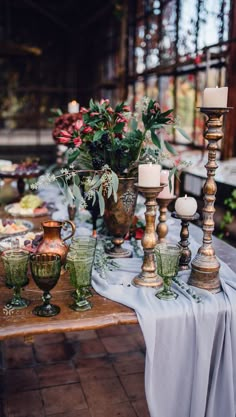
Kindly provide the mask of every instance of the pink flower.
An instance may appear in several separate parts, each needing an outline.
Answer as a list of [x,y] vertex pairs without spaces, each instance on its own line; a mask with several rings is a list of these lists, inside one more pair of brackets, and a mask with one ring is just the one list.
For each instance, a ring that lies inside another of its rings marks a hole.
[[90,115],[92,117],[99,115],[99,112],[91,112]]
[[114,113],[114,111],[110,105],[109,107],[107,107],[106,111],[110,114]]
[[156,111],[159,110],[160,110],[160,104],[157,102],[155,102],[154,105],[154,107]]
[[93,129],[89,126],[88,126],[84,128],[83,131],[84,134],[88,134],[93,132]]
[[150,112],[151,114],[155,114],[157,112],[153,109],[151,109]]
[[130,106],[126,105],[123,106],[123,111],[126,112],[130,112],[131,111]]
[[73,142],[76,147],[78,147],[82,144],[82,140],[79,136],[75,138],[73,138]]
[[66,137],[60,137],[58,138],[60,143],[66,144],[70,142],[70,138]]
[[110,103],[110,100],[108,99],[101,99],[100,101],[100,105],[105,104],[103,103],[108,104]]
[[67,131],[65,130],[61,130],[60,134],[65,137],[70,138],[71,138],[71,134]]
[[78,120],[74,123],[74,127],[76,130],[80,130],[80,129],[83,125],[83,121],[82,120]]
[[84,114],[88,113],[89,110],[84,107],[83,106],[80,110],[81,115],[82,114]]

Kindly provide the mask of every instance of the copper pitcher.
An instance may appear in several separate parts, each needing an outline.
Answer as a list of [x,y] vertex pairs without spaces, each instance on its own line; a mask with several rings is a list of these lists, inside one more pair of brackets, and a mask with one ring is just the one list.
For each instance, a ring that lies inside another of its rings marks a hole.
[[[59,221],[55,221],[49,220],[51,221],[46,221],[42,223],[44,233],[42,242],[38,245],[37,253],[55,253],[61,255],[61,262],[63,266],[66,261],[66,256],[68,251],[68,247],[65,243],[65,241],[73,236],[75,232],[75,225],[71,221],[67,220],[63,221],[64,222]],[[71,232],[69,235],[62,239],[61,234],[61,229],[67,222],[71,227]]]

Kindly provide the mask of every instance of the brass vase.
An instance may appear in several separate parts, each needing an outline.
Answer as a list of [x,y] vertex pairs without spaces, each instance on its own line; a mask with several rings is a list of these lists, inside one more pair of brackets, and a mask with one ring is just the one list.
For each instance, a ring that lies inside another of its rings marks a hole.
[[130,226],[132,222],[136,204],[138,191],[134,185],[137,180],[134,178],[119,178],[119,185],[117,193],[117,201],[115,202],[112,196],[106,200],[105,205],[104,221],[109,232],[113,237],[112,241],[113,245],[110,249],[106,249],[109,256],[113,258],[127,258],[132,256],[132,252],[122,247],[123,241],[124,243],[124,238],[129,231]]

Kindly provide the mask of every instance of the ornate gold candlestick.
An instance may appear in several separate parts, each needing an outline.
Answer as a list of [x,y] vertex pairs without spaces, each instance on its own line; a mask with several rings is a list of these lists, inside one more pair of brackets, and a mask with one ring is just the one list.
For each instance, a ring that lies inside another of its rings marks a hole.
[[212,234],[214,230],[214,219],[213,219],[215,210],[214,205],[217,188],[214,177],[217,168],[216,159],[217,142],[223,138],[223,134],[222,127],[224,114],[228,113],[231,108],[212,108],[200,108],[200,111],[208,116],[206,123],[205,138],[209,142],[207,147],[208,151],[208,161],[205,166],[207,170],[207,179],[203,188],[204,196],[203,221],[203,243],[192,262],[192,271],[188,283],[197,287],[205,289],[215,293],[221,290],[219,275],[220,264],[216,257],[212,242]]
[[189,237],[189,221],[194,221],[199,219],[199,214],[195,212],[195,215],[191,216],[182,216],[178,215],[175,211],[170,215],[174,218],[182,220],[181,221],[181,226],[180,237],[181,239],[179,243],[182,248],[183,248],[179,262],[179,270],[186,270],[191,269],[189,265],[191,260],[191,251],[189,247],[189,243],[190,243],[188,239]]
[[168,227],[166,223],[166,217],[168,209],[168,205],[177,198],[174,195],[173,197],[165,198],[157,198],[157,202],[159,206],[159,212],[160,212],[158,220],[159,220],[156,230],[158,237],[158,243],[162,243],[166,241],[166,239],[165,238],[168,232]]
[[146,210],[145,215],[146,225],[144,234],[141,241],[143,247],[144,253],[144,257],[143,261],[142,270],[140,274],[133,279],[132,283],[136,286],[154,287],[161,290],[163,286],[163,282],[161,277],[157,274],[156,269],[156,262],[155,258],[154,249],[158,241],[157,235],[155,229],[155,223],[157,206],[157,202],[156,200],[158,195],[163,189],[167,184],[162,184],[158,187],[143,187],[136,184],[137,190],[144,195],[145,199]]

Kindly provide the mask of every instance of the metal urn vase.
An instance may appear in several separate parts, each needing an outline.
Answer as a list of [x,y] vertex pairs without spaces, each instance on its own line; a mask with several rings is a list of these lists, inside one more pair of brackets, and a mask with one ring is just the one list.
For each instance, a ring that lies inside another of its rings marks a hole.
[[137,180],[133,178],[119,178],[119,185],[117,193],[117,201],[115,202],[112,196],[106,200],[105,205],[104,221],[109,232],[113,237],[112,241],[113,245],[112,247],[106,250],[110,257],[115,258],[125,258],[132,257],[132,251],[122,247],[123,241],[124,243],[124,238],[128,232],[133,218],[136,204],[138,191],[134,185]]

